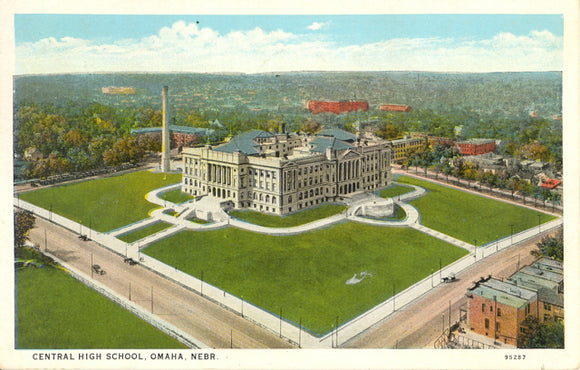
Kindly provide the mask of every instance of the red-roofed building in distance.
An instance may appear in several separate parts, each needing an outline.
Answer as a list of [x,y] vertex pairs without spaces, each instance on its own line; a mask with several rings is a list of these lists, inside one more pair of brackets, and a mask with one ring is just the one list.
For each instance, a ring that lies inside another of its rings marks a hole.
[[555,189],[560,186],[563,182],[562,180],[554,179],[547,179],[547,180],[543,182],[540,186],[549,189]]
[[383,111],[396,112],[409,112],[411,111],[412,107],[407,105],[391,104],[382,104],[379,109]]
[[307,102],[307,107],[311,113],[315,114],[328,112],[332,113],[339,114],[347,112],[360,111],[368,111],[369,105],[367,101],[356,101],[352,100],[342,101],[323,101],[311,100]]
[[487,139],[473,139],[465,141],[457,142],[457,145],[462,155],[478,155],[495,152],[496,148],[496,144],[495,140]]

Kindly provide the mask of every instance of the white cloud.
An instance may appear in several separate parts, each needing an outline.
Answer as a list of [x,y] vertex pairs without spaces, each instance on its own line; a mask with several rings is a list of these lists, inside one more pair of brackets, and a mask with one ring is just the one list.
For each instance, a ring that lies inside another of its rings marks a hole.
[[200,28],[197,24],[180,21],[161,29],[158,34],[137,40],[123,40],[113,43],[101,43],[69,37],[59,39],[47,38],[34,43],[26,43],[16,46],[16,70],[17,74],[110,71],[140,71],[163,72],[172,71],[195,72],[214,72],[231,71],[251,73],[269,71],[322,70],[418,70],[475,72],[498,71],[525,71],[562,70],[563,39],[547,31],[533,31],[526,35],[515,35],[511,33],[500,33],[489,39],[479,41],[436,38],[400,38],[365,44],[341,46],[329,41],[321,41],[306,35],[299,35],[279,30],[268,32],[260,28],[233,32],[223,35],[211,28]]
[[331,23],[329,22],[313,22],[312,24],[306,27],[308,29],[314,31],[316,31],[326,27]]

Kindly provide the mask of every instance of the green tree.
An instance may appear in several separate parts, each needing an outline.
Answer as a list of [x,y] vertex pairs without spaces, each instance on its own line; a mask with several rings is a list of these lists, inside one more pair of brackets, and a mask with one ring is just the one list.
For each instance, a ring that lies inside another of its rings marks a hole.
[[35,217],[33,213],[29,211],[24,210],[20,210],[14,213],[14,236],[15,240],[14,242],[16,248],[23,247],[26,241],[28,240],[31,228],[34,228],[35,222]]
[[103,159],[106,166],[116,166],[125,163],[137,163],[142,160],[144,153],[143,149],[138,145],[134,137],[130,136],[126,136],[117,140],[111,149],[107,150],[103,153]]
[[522,325],[525,329],[525,333],[518,335],[518,348],[564,348],[564,328],[563,324],[554,320],[549,320],[542,323],[539,322],[538,318],[529,316],[523,321]]
[[536,256],[548,257],[559,261],[563,261],[564,257],[564,247],[563,230],[561,229],[553,236],[547,236],[543,237],[541,241],[537,244],[538,250],[532,250],[531,253]]

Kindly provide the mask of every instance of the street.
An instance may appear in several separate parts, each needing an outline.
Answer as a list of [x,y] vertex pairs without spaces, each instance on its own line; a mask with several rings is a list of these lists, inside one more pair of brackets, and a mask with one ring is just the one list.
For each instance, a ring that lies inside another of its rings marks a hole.
[[[45,250],[100,282],[120,295],[138,304],[148,310],[152,308],[155,315],[172,324],[207,345],[214,348],[288,348],[293,348],[290,343],[232,312],[169,280],[139,265],[132,266],[123,262],[125,258],[91,241],[83,241],[78,238],[78,234],[38,217],[37,216],[35,229],[31,230],[30,238],[32,242],[38,244],[41,250]],[[104,275],[94,273],[90,267],[94,264],[98,264],[105,271]]]

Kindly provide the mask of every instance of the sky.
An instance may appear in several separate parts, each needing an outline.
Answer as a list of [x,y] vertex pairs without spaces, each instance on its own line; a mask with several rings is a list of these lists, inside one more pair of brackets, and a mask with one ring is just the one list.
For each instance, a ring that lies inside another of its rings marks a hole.
[[434,14],[394,15],[141,15],[14,14],[15,74],[102,72],[199,72],[203,73],[236,72],[253,73],[313,70],[340,71],[348,70],[383,71],[493,72],[512,71],[550,71],[563,69],[563,15],[487,15],[479,14],[457,15]]

